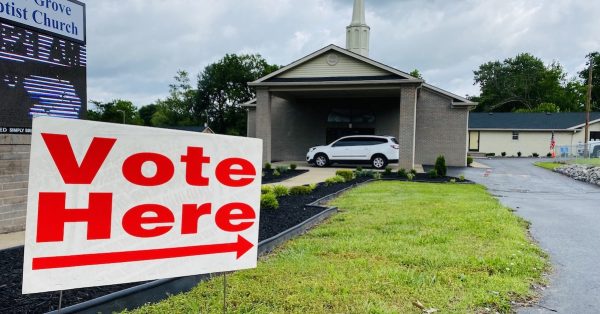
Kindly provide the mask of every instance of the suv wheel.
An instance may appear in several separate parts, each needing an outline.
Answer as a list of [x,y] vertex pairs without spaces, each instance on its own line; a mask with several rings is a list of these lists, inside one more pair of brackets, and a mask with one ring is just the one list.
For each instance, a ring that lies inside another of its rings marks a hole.
[[322,154],[318,154],[315,158],[314,162],[317,167],[325,167],[328,165],[329,161],[326,155]]
[[371,159],[371,163],[374,168],[377,169],[382,169],[386,167],[388,162],[386,157],[382,155],[376,155]]

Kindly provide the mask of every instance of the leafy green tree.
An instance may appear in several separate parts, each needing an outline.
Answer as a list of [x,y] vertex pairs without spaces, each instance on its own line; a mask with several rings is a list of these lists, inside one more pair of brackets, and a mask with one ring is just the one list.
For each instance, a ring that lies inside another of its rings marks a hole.
[[132,102],[124,100],[115,100],[108,102],[90,101],[94,108],[87,111],[87,119],[89,120],[107,122],[120,123],[131,124],[140,125],[144,123],[139,117],[137,109]]
[[152,126],[152,119],[153,115],[157,112],[158,106],[154,104],[150,104],[139,108],[138,113],[139,116],[143,122],[143,125],[148,126]]
[[539,59],[527,53],[523,53],[503,61],[494,61],[483,64],[475,72],[475,83],[481,87],[481,95],[475,98],[480,104],[478,111],[509,111],[522,110],[531,111],[543,103],[554,103],[563,111],[571,111],[577,108],[572,99],[578,95],[567,89],[566,75],[562,67],[557,61],[547,66]]
[[196,115],[194,111],[195,105],[195,100],[197,96],[197,91],[192,88],[191,81],[188,72],[180,70],[174,78],[176,82],[170,85],[170,94],[166,99],[162,100],[158,99],[154,105],[156,109],[151,118],[151,124],[154,126],[185,126],[198,125],[199,121],[196,119]]
[[253,88],[249,87],[248,83],[279,69],[279,66],[270,64],[259,55],[244,55],[228,54],[215,63],[208,65],[198,77],[198,84],[197,97],[193,112],[196,121],[208,121],[209,126],[217,133],[235,135],[246,135],[246,111],[239,105],[254,98],[256,93]]
[[414,77],[416,78],[423,79],[422,75],[418,69],[415,69],[409,73],[409,75]]
[[556,104],[552,103],[541,103],[541,104],[534,108],[530,109],[525,109],[523,108],[515,110],[515,112],[528,112],[549,113],[556,113],[560,112],[560,109]]
[[588,58],[587,67],[579,73],[579,76],[582,80],[585,90],[587,96],[587,89],[589,74],[589,70],[590,62],[592,62],[593,66],[592,87],[593,85],[592,94],[592,110],[600,110],[600,52],[593,52],[585,56]]

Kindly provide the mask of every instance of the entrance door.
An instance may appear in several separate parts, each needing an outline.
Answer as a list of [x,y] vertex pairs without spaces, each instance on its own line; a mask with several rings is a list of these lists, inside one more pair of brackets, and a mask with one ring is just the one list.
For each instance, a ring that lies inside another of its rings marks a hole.
[[338,139],[345,136],[356,135],[375,135],[375,128],[328,128],[327,130],[326,139],[327,145]]
[[473,152],[479,152],[480,148],[480,132],[478,131],[470,131],[469,136],[469,150]]

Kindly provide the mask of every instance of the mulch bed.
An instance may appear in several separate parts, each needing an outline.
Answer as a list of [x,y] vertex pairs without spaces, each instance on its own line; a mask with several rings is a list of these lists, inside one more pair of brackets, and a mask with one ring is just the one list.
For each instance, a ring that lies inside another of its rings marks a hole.
[[288,170],[283,173],[279,176],[274,176],[273,173],[273,169],[269,170],[263,169],[262,171],[264,175],[262,177],[262,184],[276,183],[279,182],[292,178],[305,173],[309,171],[310,170]]
[[[26,295],[21,294],[23,256],[23,247],[15,249],[0,251],[0,313],[44,313],[58,309],[59,293],[55,292]],[[279,198],[280,207],[276,210],[260,210],[259,241],[270,238],[322,212],[324,208],[310,206],[305,208],[305,204],[311,203],[321,198],[351,186],[357,183],[365,181],[369,178],[360,178],[349,183],[344,183],[327,186],[320,184],[310,195],[286,196]],[[127,284],[69,290],[63,292],[62,306],[65,307],[77,304],[137,285],[142,283]]]
[[[462,181],[461,182],[459,178],[447,176],[435,178],[430,178],[427,174],[423,173],[419,173],[413,178],[412,182],[416,182],[439,183],[448,183],[454,180],[458,183],[472,183],[472,181],[466,180]],[[391,180],[408,181],[407,179],[398,177],[397,173],[393,173],[388,175],[384,174],[382,175],[382,179]]]

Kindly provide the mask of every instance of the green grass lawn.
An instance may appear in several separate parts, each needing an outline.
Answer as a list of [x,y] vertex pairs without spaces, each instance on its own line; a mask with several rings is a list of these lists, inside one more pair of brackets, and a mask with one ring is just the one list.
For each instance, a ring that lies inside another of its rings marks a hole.
[[552,170],[552,171],[559,167],[564,166],[566,165],[564,164],[563,164],[555,162],[535,162],[534,165],[545,169]]
[[[513,214],[478,185],[402,183],[398,182],[376,182],[354,189],[332,203],[343,211],[305,235],[289,242],[268,257],[261,259],[257,269],[237,272],[228,277],[228,305],[230,313],[422,313],[411,303],[418,300],[428,308],[437,308],[443,313],[475,313],[487,307],[505,313],[511,310],[511,301],[529,300],[535,296],[530,285],[540,282],[547,266],[546,255],[528,239],[526,222]],[[218,278],[201,284],[190,292],[172,297],[160,303],[139,309],[135,313],[219,313],[222,309],[222,280]]]

